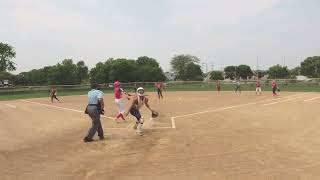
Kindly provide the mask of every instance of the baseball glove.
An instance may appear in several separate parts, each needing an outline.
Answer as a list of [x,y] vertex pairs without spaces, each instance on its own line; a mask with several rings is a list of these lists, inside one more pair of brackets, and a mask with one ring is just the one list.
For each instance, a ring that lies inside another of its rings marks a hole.
[[158,117],[158,112],[154,111],[152,111],[152,116],[151,114],[152,118],[154,118]]

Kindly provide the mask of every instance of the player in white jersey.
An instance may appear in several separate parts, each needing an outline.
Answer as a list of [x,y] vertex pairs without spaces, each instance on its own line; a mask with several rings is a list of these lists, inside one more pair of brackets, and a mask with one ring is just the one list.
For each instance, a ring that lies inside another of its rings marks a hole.
[[141,87],[139,87],[136,92],[136,96],[134,96],[132,103],[127,112],[126,115],[127,117],[129,114],[129,113],[135,117],[136,119],[136,123],[134,127],[136,130],[137,135],[143,136],[142,127],[142,126],[144,122],[140,112],[140,108],[145,105],[151,112],[153,114],[155,111],[151,109],[150,105],[148,103],[149,100],[144,93],[146,91]]

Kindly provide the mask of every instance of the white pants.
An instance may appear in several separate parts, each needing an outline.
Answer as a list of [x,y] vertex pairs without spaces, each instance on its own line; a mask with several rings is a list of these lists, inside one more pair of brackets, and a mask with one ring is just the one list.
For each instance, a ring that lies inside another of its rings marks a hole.
[[124,104],[122,100],[123,99],[115,99],[115,102],[118,107],[119,113],[124,114],[125,113],[125,109]]
[[261,87],[256,87],[256,92],[259,93],[257,92],[261,93],[262,91]]

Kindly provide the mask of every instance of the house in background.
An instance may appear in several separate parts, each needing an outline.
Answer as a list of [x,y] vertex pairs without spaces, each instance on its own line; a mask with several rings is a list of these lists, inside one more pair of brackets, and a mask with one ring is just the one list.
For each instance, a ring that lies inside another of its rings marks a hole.
[[166,77],[167,82],[168,81],[174,81],[175,79],[175,74],[171,72],[166,72],[164,73]]
[[301,76],[296,76],[296,80],[299,81],[309,81],[310,80],[307,76],[303,76],[299,75]]

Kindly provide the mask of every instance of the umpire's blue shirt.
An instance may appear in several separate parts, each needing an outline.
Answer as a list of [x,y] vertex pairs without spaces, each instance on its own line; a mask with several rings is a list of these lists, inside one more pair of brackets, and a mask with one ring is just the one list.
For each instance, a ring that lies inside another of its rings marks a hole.
[[92,90],[88,92],[88,104],[98,104],[100,98],[101,99],[102,99],[104,95],[102,91],[94,89],[92,89]]

